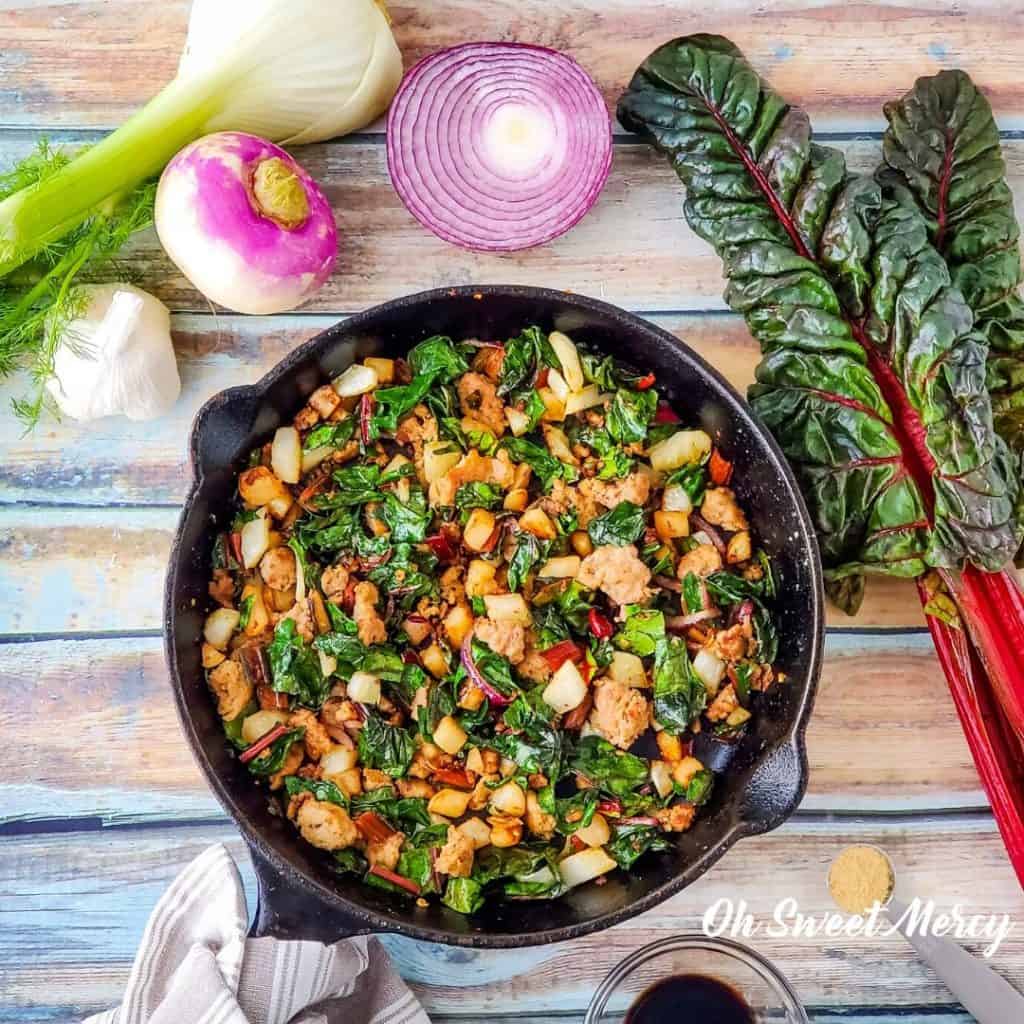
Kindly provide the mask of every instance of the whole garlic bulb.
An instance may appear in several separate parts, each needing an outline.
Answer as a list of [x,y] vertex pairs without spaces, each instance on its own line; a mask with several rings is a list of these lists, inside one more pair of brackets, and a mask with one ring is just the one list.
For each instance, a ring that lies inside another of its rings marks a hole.
[[54,375],[46,384],[62,412],[78,420],[90,420],[120,413],[133,420],[149,420],[167,413],[180,394],[180,381],[170,333],[170,314],[166,306],[155,297],[127,283],[81,286],[88,302],[83,314],[67,324],[54,360]]

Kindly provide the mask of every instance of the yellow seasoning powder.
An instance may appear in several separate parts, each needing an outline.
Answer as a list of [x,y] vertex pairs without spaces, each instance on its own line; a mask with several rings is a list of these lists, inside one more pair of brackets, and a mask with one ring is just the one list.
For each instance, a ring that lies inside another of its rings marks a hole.
[[895,881],[892,866],[884,853],[875,847],[866,845],[856,845],[845,848],[833,861],[828,872],[828,886],[833,899],[838,906],[849,914],[865,914],[877,903],[884,905],[892,895]]

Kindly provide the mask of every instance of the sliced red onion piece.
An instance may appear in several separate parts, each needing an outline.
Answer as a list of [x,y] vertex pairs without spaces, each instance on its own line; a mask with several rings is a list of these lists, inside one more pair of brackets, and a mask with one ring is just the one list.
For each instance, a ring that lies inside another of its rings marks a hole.
[[640,816],[622,817],[615,824],[619,826],[635,825],[656,827],[660,825],[658,819],[652,816]]
[[547,48],[511,43],[483,42],[451,47],[424,58],[407,73],[390,107],[387,128],[387,162],[394,187],[413,216],[442,239],[470,250],[508,252],[543,244],[570,229],[593,206],[609,174],[612,152],[611,120],[602,95],[586,72],[569,56]]
[[718,552],[724,558],[727,551],[727,546],[721,534],[717,528],[713,526],[702,516],[694,511],[690,516],[691,525],[697,527],[698,530],[704,532]]
[[671,632],[677,632],[706,620],[717,617],[720,614],[717,608],[709,608],[685,615],[666,617],[665,622],[666,629]]
[[479,689],[484,692],[491,704],[498,707],[510,704],[513,698],[502,694],[489,683],[477,667],[471,651],[472,633],[464,641],[460,649],[460,658],[468,676]]
[[657,575],[653,577],[655,583],[660,587],[676,593],[682,593],[682,586],[680,582],[674,578],[661,575]]

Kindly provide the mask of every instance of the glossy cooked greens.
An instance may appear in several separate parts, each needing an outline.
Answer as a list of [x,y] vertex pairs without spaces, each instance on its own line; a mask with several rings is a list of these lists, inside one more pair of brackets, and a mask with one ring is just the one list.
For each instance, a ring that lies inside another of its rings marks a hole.
[[864,572],[918,577],[930,567],[957,567],[965,562],[995,571],[1011,560],[1020,540],[1018,509],[1020,486],[1016,463],[993,427],[991,403],[985,385],[986,340],[972,325],[971,311],[929,239],[926,222],[914,203],[869,177],[848,175],[842,153],[813,143],[807,114],[788,104],[759,77],[734,45],[721,37],[698,35],[672,41],[656,50],[641,66],[619,104],[619,120],[667,154],[687,189],[685,215],[695,231],[714,245],[725,265],[727,303],[744,316],[764,355],[750,397],[754,408],[775,434],[799,476],[816,524],[833,596],[852,611],[859,603]]
[[337,870],[358,873],[367,883],[421,897],[435,894],[456,911],[472,913],[489,897],[550,898],[669,845],[665,833],[685,831],[713,790],[713,773],[690,750],[698,731],[720,740],[720,771],[751,720],[760,693],[774,683],[777,640],[770,612],[775,582],[730,484],[733,467],[704,431],[685,429],[646,376],[579,349],[568,337],[531,327],[502,344],[427,338],[402,360],[368,359],[316,391],[291,425],[282,427],[240,475],[238,513],[217,543],[203,658],[228,737],[249,769],[285,797],[285,812],[306,840],[330,854]]

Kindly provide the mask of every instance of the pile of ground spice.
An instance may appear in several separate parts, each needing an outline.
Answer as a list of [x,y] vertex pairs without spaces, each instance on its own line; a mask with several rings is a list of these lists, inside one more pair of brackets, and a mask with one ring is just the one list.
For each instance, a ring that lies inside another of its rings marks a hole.
[[829,889],[835,903],[848,914],[865,914],[877,903],[883,905],[891,898],[895,881],[892,867],[886,855],[876,847],[864,845],[846,847],[833,861],[828,874]]

